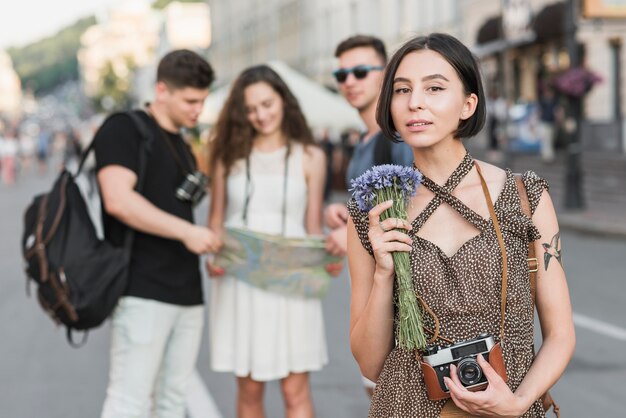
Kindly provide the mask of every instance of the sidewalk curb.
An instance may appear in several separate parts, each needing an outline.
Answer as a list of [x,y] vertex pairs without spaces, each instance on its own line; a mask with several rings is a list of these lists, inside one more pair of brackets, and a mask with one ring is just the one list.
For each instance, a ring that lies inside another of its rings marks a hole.
[[[590,218],[585,217],[587,212],[573,213],[575,212],[563,212],[557,209],[557,217],[559,225],[561,229],[585,234],[622,239],[626,239],[626,223],[623,224],[614,219],[606,219],[600,220],[597,216]],[[334,198],[325,203],[345,203],[351,197],[347,192],[335,192]]]
[[571,231],[592,235],[615,238],[626,239],[626,225],[623,225],[616,222],[612,222],[608,220],[600,222],[598,220],[584,219],[581,215],[573,214],[557,214],[558,220],[561,229]]

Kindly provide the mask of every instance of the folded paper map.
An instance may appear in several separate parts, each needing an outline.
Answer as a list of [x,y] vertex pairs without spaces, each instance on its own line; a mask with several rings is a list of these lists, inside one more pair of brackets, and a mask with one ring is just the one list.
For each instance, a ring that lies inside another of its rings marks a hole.
[[264,290],[290,296],[308,298],[321,298],[327,293],[331,277],[326,270],[326,265],[342,262],[342,258],[333,256],[326,252],[324,238],[319,236],[298,238],[291,238],[261,233],[239,228],[227,228],[223,247],[215,258],[215,265],[224,268],[226,275],[239,279]]

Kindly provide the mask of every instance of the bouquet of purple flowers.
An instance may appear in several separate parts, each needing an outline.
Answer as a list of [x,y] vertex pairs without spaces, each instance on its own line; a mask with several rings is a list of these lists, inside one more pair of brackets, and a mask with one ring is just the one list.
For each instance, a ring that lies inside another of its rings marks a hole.
[[[407,209],[410,198],[415,195],[417,187],[421,183],[422,177],[420,173],[411,167],[405,167],[397,165],[380,165],[372,168],[351,182],[352,195],[361,211],[368,212],[377,204],[393,199],[393,206],[380,215],[380,221],[390,218],[408,219]],[[410,265],[409,252],[393,252],[393,256],[398,294],[397,306],[399,311],[398,338],[398,343],[401,348],[409,350],[425,348],[426,343],[421,314],[413,283]]]

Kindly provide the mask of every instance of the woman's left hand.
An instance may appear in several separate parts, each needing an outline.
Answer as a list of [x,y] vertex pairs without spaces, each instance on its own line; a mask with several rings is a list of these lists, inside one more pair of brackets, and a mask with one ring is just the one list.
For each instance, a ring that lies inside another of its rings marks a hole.
[[483,391],[472,392],[465,388],[458,378],[456,366],[451,365],[450,372],[451,378],[445,377],[444,380],[450,392],[451,397],[455,404],[461,409],[473,415],[477,415],[483,417],[500,417],[498,418],[518,417],[526,411],[522,405],[521,399],[514,394],[500,376],[482,356],[478,355],[477,360],[485,375],[489,383],[486,389]]

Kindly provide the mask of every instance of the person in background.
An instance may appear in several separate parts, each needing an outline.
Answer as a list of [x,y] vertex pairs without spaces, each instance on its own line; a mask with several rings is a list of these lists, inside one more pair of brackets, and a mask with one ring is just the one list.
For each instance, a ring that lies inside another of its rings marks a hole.
[[53,139],[53,133],[46,128],[42,128],[39,132],[37,137],[36,150],[36,155],[38,163],[38,171],[39,175],[43,175],[47,171],[48,165],[48,159],[50,155],[50,149]]
[[539,123],[539,134],[541,142],[541,157],[542,161],[548,163],[554,161],[554,148],[555,128],[560,111],[557,98],[551,87],[545,87],[538,101]]
[[[346,187],[350,188],[350,182],[375,165],[388,164],[411,165],[413,158],[411,150],[406,144],[395,139],[391,139],[382,134],[375,118],[375,113],[387,57],[384,43],[376,37],[364,35],[355,35],[339,43],[334,54],[338,61],[338,69],[333,72],[341,93],[358,112],[366,128],[354,149],[346,173]],[[327,251],[337,255],[345,255],[347,251],[347,226],[348,212],[345,204],[335,203],[327,206],[324,215],[325,223],[332,230],[327,239]],[[364,384],[369,397],[373,393],[374,383],[364,377]]]
[[505,99],[500,94],[497,87],[493,86],[487,102],[489,144],[487,158],[490,160],[496,160],[497,158],[501,140],[506,131],[507,111],[507,104]]
[[19,145],[17,137],[17,133],[15,129],[11,129],[0,143],[0,150],[2,182],[6,185],[10,186],[14,184],[16,180],[17,163],[19,152]]
[[[324,152],[314,144],[313,137],[297,100],[279,75],[268,66],[261,65],[245,69],[235,81],[218,119],[211,155],[212,179],[212,195],[208,223],[211,230],[223,235],[225,227],[247,228],[256,232],[295,237],[322,233],[322,216],[323,194],[326,166]],[[212,370],[234,373],[237,379],[237,417],[242,418],[264,418],[263,395],[266,381],[279,380],[287,418],[312,418],[314,414],[309,381],[309,372],[319,370],[328,362],[321,299],[296,297],[270,292],[228,275],[224,270],[208,264],[212,279],[211,290],[209,339]]]
[[131,227],[135,232],[131,255],[128,287],[113,313],[109,381],[101,418],[145,417],[153,404],[153,414],[159,418],[184,418],[189,381],[195,368],[204,322],[204,310],[199,255],[217,251],[221,244],[218,236],[205,227],[194,224],[192,202],[178,197],[176,192],[186,179],[186,174],[179,164],[189,163],[189,173],[195,169],[190,148],[184,142],[180,132],[182,128],[191,128],[196,125],[214,77],[213,69],[201,56],[189,50],[175,50],[165,55],[158,64],[154,100],[139,116],[151,135],[150,148],[141,192],[136,191],[142,137],[129,115],[119,114],[106,120],[94,137],[97,176],[103,203],[105,232],[109,240],[116,245],[123,245],[126,230]]
[[[396,139],[387,138],[381,132],[375,118],[375,111],[387,58],[384,43],[376,37],[365,35],[355,35],[339,43],[334,54],[338,60],[338,67],[333,73],[341,93],[358,112],[366,128],[354,149],[346,173],[346,187],[350,188],[350,181],[358,177],[374,165],[388,164],[411,165],[413,156],[409,147]],[[326,207],[324,217],[326,225],[333,230],[327,239],[327,250],[338,255],[345,255],[347,246],[346,227],[348,213],[345,204],[331,204]]]

